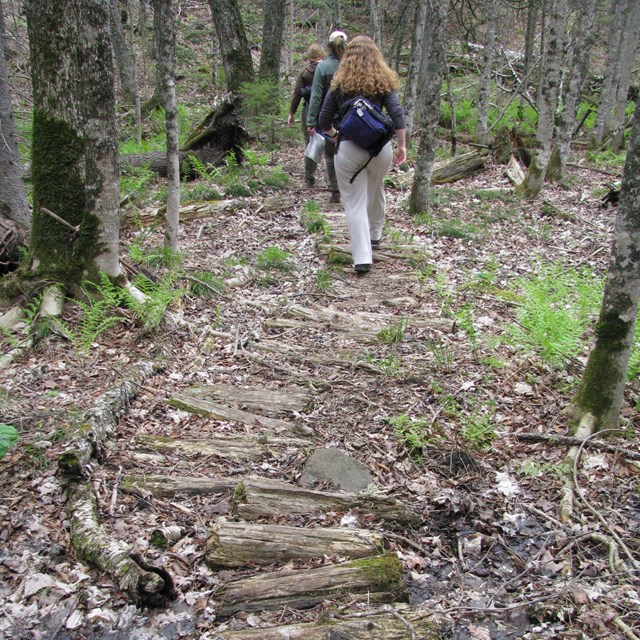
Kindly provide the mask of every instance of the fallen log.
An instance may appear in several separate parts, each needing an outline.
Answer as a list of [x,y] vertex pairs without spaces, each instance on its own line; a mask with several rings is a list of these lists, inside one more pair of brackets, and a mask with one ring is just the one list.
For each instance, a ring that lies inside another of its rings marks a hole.
[[99,523],[97,501],[89,484],[85,482],[71,482],[68,488],[67,511],[70,524],[70,536],[71,542],[79,558],[91,564],[112,577],[118,588],[127,593],[138,606],[164,606],[177,596],[170,575],[163,569],[146,564],[139,556],[132,554],[130,547],[126,544],[111,537]]
[[[431,178],[431,184],[442,184],[454,182],[477,173],[484,168],[484,160],[489,154],[488,150],[484,149],[477,149],[464,154],[460,154],[446,160],[435,162]],[[396,174],[392,174],[392,178],[400,184],[405,189],[410,187],[413,181],[414,175],[413,171]]]
[[121,487],[125,492],[143,495],[149,493],[157,498],[172,496],[179,494],[191,496],[230,493],[235,489],[239,481],[229,478],[213,478],[155,475],[127,475],[122,478]]
[[382,609],[360,612],[354,615],[339,615],[313,623],[292,624],[263,628],[248,628],[243,630],[218,632],[216,637],[222,640],[282,640],[286,638],[294,638],[298,640],[356,639],[361,638],[392,640],[440,640],[442,636],[439,625],[431,612],[410,607],[406,605],[386,605]]
[[525,173],[521,166],[513,155],[511,155],[508,163],[505,169],[505,174],[511,181],[515,186],[519,186],[525,179]]
[[225,618],[239,612],[250,612],[288,608],[305,609],[315,606],[326,600],[337,601],[365,601],[372,604],[407,600],[407,590],[402,578],[402,565],[394,553],[382,555],[314,569],[269,573],[227,583],[215,596],[218,603],[216,617]]
[[262,416],[245,411],[217,404],[203,398],[198,398],[188,394],[177,394],[168,401],[170,405],[195,414],[211,417],[216,420],[237,422],[252,427],[260,427],[281,435],[285,433],[292,433],[303,436],[312,436],[314,433],[312,429],[304,425],[291,424],[281,419]]
[[136,396],[141,386],[147,378],[157,372],[160,368],[159,363],[142,362],[132,367],[124,373],[122,384],[105,392],[85,414],[82,420],[79,434],[68,443],[58,457],[58,465],[61,472],[68,477],[82,477],[88,474],[87,468],[92,458],[99,456],[106,442],[115,430],[119,419],[129,405],[130,401]]
[[270,437],[266,435],[261,436],[239,435],[227,435],[217,434],[206,441],[201,439],[184,439],[142,434],[135,439],[138,443],[155,451],[161,451],[178,452],[196,455],[209,455],[227,459],[248,460],[255,460],[282,452],[291,447],[303,448],[308,446],[308,441],[300,439]]
[[601,450],[606,452],[619,454],[631,460],[640,460],[640,453],[626,448],[591,439],[586,442],[582,439],[573,437],[565,436],[528,433],[515,434],[517,439],[524,441],[537,442],[544,442],[552,445],[573,447],[574,446],[585,446]]
[[305,560],[321,558],[327,555],[332,555],[349,558],[360,558],[379,554],[383,549],[383,537],[379,534],[363,529],[331,528],[319,528],[307,529],[276,525],[248,524],[244,522],[221,522],[212,527],[206,546],[205,560],[209,566],[216,568],[232,568],[261,566],[287,562],[291,560]]
[[364,517],[371,514],[377,519],[394,522],[407,526],[418,525],[421,517],[411,511],[401,502],[389,497],[349,493],[325,492],[310,490],[286,483],[262,478],[248,478],[240,483],[234,492],[232,507],[234,513],[244,520],[249,521],[281,515],[305,515],[330,511],[345,512],[352,510]]

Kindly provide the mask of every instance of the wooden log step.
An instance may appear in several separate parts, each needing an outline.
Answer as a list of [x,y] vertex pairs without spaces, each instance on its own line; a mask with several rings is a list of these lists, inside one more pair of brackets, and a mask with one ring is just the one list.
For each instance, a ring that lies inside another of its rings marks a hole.
[[256,460],[268,456],[277,457],[288,449],[307,447],[308,441],[301,439],[243,435],[228,435],[212,434],[209,439],[185,439],[143,434],[136,437],[137,443],[155,451],[175,452],[198,455],[213,456],[227,459],[248,460]]
[[301,412],[308,408],[312,400],[312,395],[302,387],[296,386],[284,389],[256,388],[247,389],[226,384],[192,386],[179,395],[186,395],[213,402],[221,402],[227,405],[232,405],[246,410],[257,411],[263,415],[297,412]]
[[218,632],[216,637],[222,640],[281,640],[288,638],[299,640],[312,640],[343,639],[358,640],[362,639],[407,640],[440,640],[442,636],[439,626],[431,612],[401,604],[399,605],[388,605],[383,609],[351,617],[347,615],[334,617],[313,623],[293,624],[271,627]]
[[262,518],[283,515],[305,515],[330,511],[346,512],[353,509],[363,516],[371,514],[380,520],[396,522],[402,525],[418,525],[421,518],[399,501],[389,497],[350,493],[326,492],[305,489],[295,485],[263,478],[247,478],[238,484],[233,494],[232,509],[243,520],[252,521]]
[[291,424],[281,419],[262,416],[242,410],[214,403],[204,398],[185,393],[181,393],[172,397],[169,401],[170,405],[195,414],[207,416],[216,420],[237,422],[252,427],[260,427],[280,435],[291,433],[308,437],[314,434],[314,430],[305,425],[297,424]]
[[126,492],[143,494],[148,493],[158,498],[172,496],[176,494],[192,495],[203,495],[227,493],[231,493],[239,482],[235,479],[225,478],[192,477],[157,475],[148,475],[127,475],[123,477],[121,484],[122,489]]
[[407,590],[402,578],[402,565],[395,554],[391,553],[368,558],[355,560],[335,565],[306,570],[282,571],[260,575],[227,583],[216,595],[217,604],[216,617],[224,618],[239,612],[251,612],[280,609],[287,607],[294,609],[310,608],[328,600],[353,602],[359,600],[374,604],[407,600]]
[[321,528],[305,529],[297,527],[274,525],[250,524],[243,522],[220,522],[213,526],[207,541],[205,559],[208,564],[213,567],[233,568],[263,566],[293,560],[305,560],[321,558],[327,555],[333,555],[349,558],[360,558],[378,554],[384,549],[383,536],[365,529]]

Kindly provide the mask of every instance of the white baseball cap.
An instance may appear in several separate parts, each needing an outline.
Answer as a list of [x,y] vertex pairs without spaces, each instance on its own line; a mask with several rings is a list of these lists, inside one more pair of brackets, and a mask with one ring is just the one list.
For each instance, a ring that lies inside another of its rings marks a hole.
[[338,38],[342,37],[346,43],[347,39],[347,35],[343,31],[337,30],[333,32],[332,32],[329,37],[329,42],[332,42]]

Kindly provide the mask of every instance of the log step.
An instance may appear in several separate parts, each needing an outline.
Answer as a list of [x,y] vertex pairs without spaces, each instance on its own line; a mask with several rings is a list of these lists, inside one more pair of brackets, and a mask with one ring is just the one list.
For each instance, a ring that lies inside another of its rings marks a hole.
[[181,393],[172,397],[169,401],[169,405],[199,415],[203,415],[221,421],[234,421],[252,427],[257,426],[278,434],[292,433],[308,437],[313,435],[313,430],[306,425],[292,424],[278,418],[267,417],[242,410],[217,404],[205,398],[189,393]]
[[218,632],[216,637],[222,640],[282,640],[286,638],[294,638],[298,640],[325,640],[334,638],[395,640],[440,640],[442,637],[439,626],[430,612],[400,604],[401,605],[387,605],[387,608],[353,618],[332,617],[331,621],[325,620],[314,623],[301,624]]
[[176,494],[191,495],[205,495],[227,493],[232,493],[238,482],[230,478],[216,478],[152,475],[127,475],[123,477],[121,485],[123,490],[129,493],[149,493],[158,498],[172,496]]
[[307,515],[329,511],[346,512],[353,510],[363,517],[373,515],[376,519],[395,522],[402,525],[410,526],[419,525],[420,517],[409,509],[401,502],[392,498],[365,494],[326,492],[305,489],[298,486],[274,480],[259,478],[248,478],[239,484],[234,492],[232,507],[234,513],[244,520],[249,521],[282,515]]
[[308,447],[308,441],[303,439],[242,435],[226,435],[214,434],[209,440],[195,439],[186,439],[143,434],[136,437],[136,443],[155,451],[177,452],[186,454],[212,456],[228,459],[243,460],[255,460],[269,456],[277,458],[289,449]]
[[[360,559],[335,565],[306,570],[280,571],[228,582],[216,595],[218,605],[216,612],[217,618],[225,618],[241,611],[245,613],[285,608],[304,609],[313,607],[326,600],[352,603],[359,600],[374,604],[407,600],[407,589],[402,579],[402,565],[395,554],[391,553]],[[274,636],[252,636],[263,638]],[[285,635],[279,637],[298,637]],[[387,636],[375,636],[383,639]]]
[[328,555],[346,558],[361,558],[378,554],[384,549],[383,536],[365,529],[329,528],[316,528],[308,529],[276,525],[249,524],[242,522],[220,522],[211,529],[206,548],[205,560],[209,566],[216,568],[233,568],[263,566],[295,560],[305,560],[321,558]]

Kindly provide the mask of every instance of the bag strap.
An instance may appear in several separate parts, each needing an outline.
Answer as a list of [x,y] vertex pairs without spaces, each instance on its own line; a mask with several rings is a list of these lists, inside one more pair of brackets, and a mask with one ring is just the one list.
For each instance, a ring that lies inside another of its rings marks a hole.
[[354,174],[348,183],[352,184],[356,178],[360,173],[362,171],[367,167],[373,157],[374,156],[370,155],[369,158],[365,164],[359,169]]

